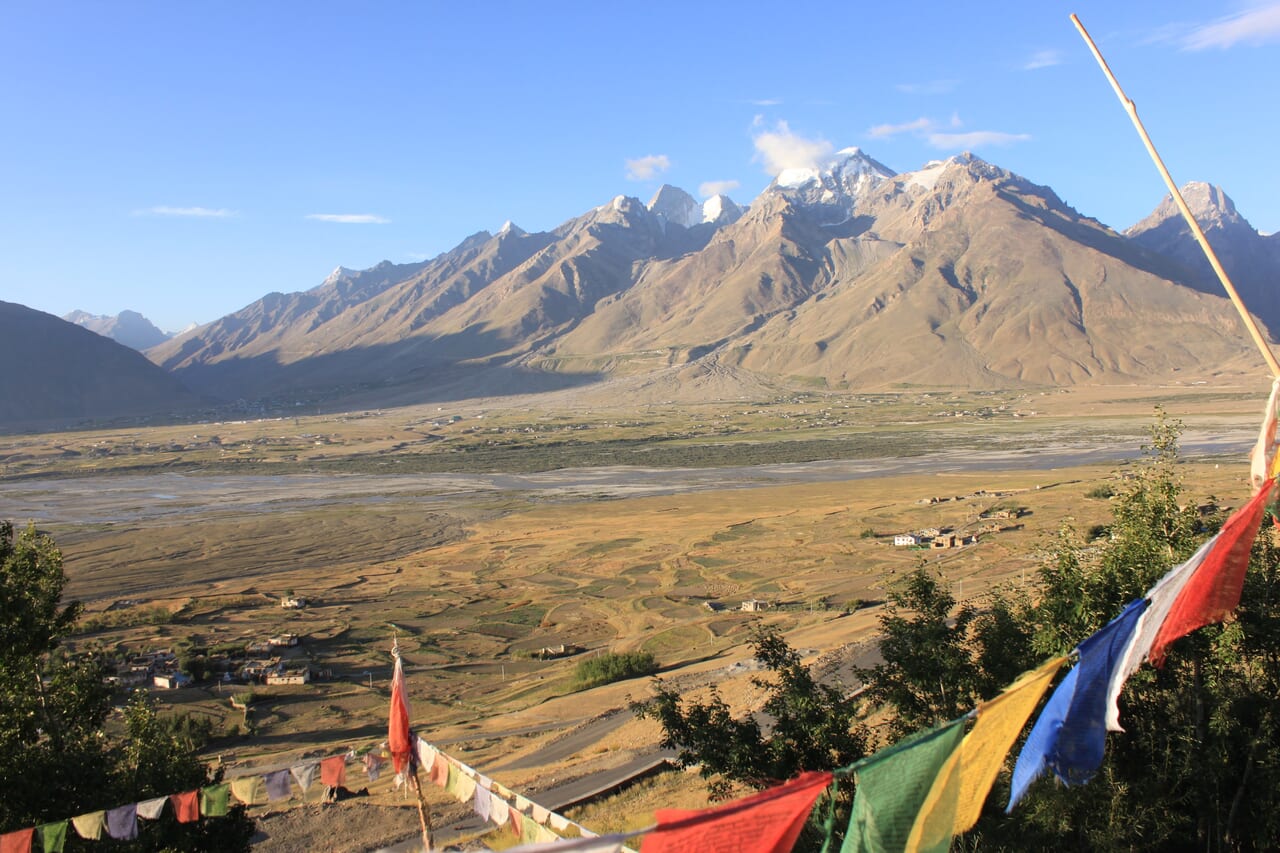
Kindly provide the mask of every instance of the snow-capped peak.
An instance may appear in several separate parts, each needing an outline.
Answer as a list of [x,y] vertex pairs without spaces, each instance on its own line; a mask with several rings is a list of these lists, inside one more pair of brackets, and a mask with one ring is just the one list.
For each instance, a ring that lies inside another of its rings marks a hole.
[[506,220],[501,227],[496,236],[504,236],[508,235],[519,236],[523,235],[527,232],[517,226],[510,220]]
[[882,181],[892,178],[895,174],[892,170],[868,156],[859,147],[847,147],[838,151],[816,164],[782,170],[764,192],[784,195],[801,206],[818,213],[824,221],[837,222],[847,219],[857,198]]
[[703,220],[701,206],[689,193],[681,189],[664,183],[657,191],[647,205],[648,210],[666,222],[679,225],[686,228],[699,224]]

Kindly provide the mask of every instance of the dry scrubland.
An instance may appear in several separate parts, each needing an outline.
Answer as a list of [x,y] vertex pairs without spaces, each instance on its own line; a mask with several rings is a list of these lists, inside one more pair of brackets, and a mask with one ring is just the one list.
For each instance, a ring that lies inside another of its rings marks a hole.
[[[1136,447],[1158,401],[1199,436],[1245,436],[1256,424],[1265,388],[1094,389],[1042,394],[828,396],[565,415],[547,400],[481,401],[449,408],[0,438],[0,506],[21,525],[25,495],[56,477],[85,477],[97,502],[91,519],[63,506],[40,523],[63,547],[71,594],[86,600],[94,629],[74,644],[140,652],[192,639],[205,646],[297,632],[304,643],[291,653],[333,676],[307,686],[255,688],[254,733],[219,737],[210,752],[234,775],[376,742],[384,733],[392,635],[405,651],[416,726],[429,739],[519,791],[543,792],[653,752],[658,732],[623,709],[648,688],[636,680],[574,693],[571,672],[579,658],[604,650],[653,652],[667,677],[694,694],[715,684],[736,707],[748,707],[755,697],[745,640],[757,620],[775,624],[837,679],[865,650],[894,579],[926,559],[954,584],[959,597],[977,600],[995,584],[1026,584],[1047,541],[1067,518],[1081,531],[1108,518],[1108,501],[1088,494],[1116,480],[1118,464],[1107,462],[1057,470],[989,470],[773,485],[698,488],[631,497],[579,487],[532,491],[514,485],[307,497],[304,475],[443,470],[491,470],[518,451],[533,461],[591,464],[606,450],[658,465],[665,459],[789,460],[801,444],[870,456],[1019,449],[1102,436]],[[232,479],[201,500],[172,501],[161,511],[110,505],[115,474],[163,478],[177,471],[196,477],[279,474],[277,498],[238,502]],[[581,820],[602,830],[645,824],[655,804],[700,805],[705,799],[696,780],[676,774],[646,782],[612,802],[582,807]],[[1243,453],[1187,463],[1190,492],[1236,505],[1247,495]],[[175,708],[214,717],[227,732],[244,720],[216,687],[162,693]],[[894,548],[892,534],[935,526],[970,535],[987,526],[976,544],[945,551]],[[268,849],[304,849],[300,834],[320,820],[295,813],[266,820]],[[362,838],[411,833],[414,824],[376,818]],[[531,653],[562,643],[586,650],[569,658],[542,661]],[[373,786],[373,803],[407,807],[385,779]],[[306,610],[281,610],[278,599],[286,589],[312,600]],[[735,609],[747,598],[771,602],[760,614]],[[1000,509],[1020,511],[1006,519],[981,518]]]

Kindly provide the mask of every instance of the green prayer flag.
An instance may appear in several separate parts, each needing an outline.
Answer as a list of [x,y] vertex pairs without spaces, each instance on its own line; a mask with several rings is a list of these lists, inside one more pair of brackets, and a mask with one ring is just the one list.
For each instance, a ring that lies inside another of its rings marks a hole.
[[884,853],[903,850],[918,813],[942,765],[960,743],[966,718],[961,718],[925,732],[916,734],[866,759],[856,767],[856,791],[850,823],[840,853]]
[[36,828],[36,834],[40,839],[44,853],[62,853],[65,845],[68,827],[68,820],[41,825]]
[[205,817],[217,817],[224,816],[228,813],[229,803],[229,783],[222,783],[202,788],[200,792],[200,814]]

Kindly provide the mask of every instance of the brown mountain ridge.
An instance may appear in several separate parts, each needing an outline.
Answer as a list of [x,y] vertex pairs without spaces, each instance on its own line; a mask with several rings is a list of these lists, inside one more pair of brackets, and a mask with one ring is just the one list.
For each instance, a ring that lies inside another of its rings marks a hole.
[[856,149],[846,149],[826,170],[771,185],[747,210],[697,224],[687,196],[664,186],[649,205],[623,195],[549,232],[530,234],[510,225],[495,235],[483,231],[427,263],[338,271],[312,292],[269,295],[240,311],[149,350],[147,355],[195,389],[221,397],[328,398],[381,393],[405,401],[532,391],[680,368],[738,376],[745,385],[797,381],[838,389],[913,385],[982,387],[1166,380],[1257,369],[1257,361],[1227,301],[1191,284],[1187,264],[1152,251],[1065,206],[1052,191],[968,154],[897,176]]

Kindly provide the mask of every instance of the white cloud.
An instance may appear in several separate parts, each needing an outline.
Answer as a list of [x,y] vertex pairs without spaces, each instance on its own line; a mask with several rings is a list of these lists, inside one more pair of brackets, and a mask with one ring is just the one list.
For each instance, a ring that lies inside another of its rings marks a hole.
[[751,105],[764,107],[781,105],[783,103],[782,99],[774,98],[767,98],[765,99],[759,99],[750,101]]
[[940,149],[969,149],[990,146],[1005,146],[1020,142],[1029,141],[1032,137],[1028,134],[1016,134],[994,131],[973,131],[961,133],[930,133],[927,138],[930,145]]
[[665,155],[648,155],[640,158],[626,160],[626,176],[628,180],[637,181],[645,181],[650,180],[670,169],[670,159]]
[[775,176],[787,169],[815,169],[832,153],[833,145],[824,139],[808,139],[792,132],[787,122],[779,120],[773,130],[759,133],[754,137],[757,159],[764,163],[766,173]]
[[388,224],[391,220],[384,217],[372,214],[320,214],[307,214],[305,218],[311,220],[347,224]]
[[1268,42],[1280,40],[1280,3],[1273,2],[1246,10],[1197,28],[1183,39],[1183,48],[1187,50],[1202,50],[1210,48],[1229,48],[1240,43],[1257,46]]
[[890,138],[901,133],[908,132],[918,133],[931,131],[936,126],[934,121],[924,117],[912,121],[899,124],[882,124],[874,126],[867,131],[868,135],[874,138]]
[[720,194],[726,194],[739,187],[741,182],[735,180],[725,180],[721,181],[710,181],[700,184],[699,188],[699,192],[702,197],[708,198]]
[[150,208],[134,211],[134,215],[151,215],[189,217],[224,218],[234,216],[236,212],[226,209],[214,209],[199,207],[154,206]]
[[905,83],[897,84],[895,88],[904,94],[921,95],[937,95],[951,93],[958,85],[960,81],[952,79],[941,79],[916,83]]
[[1022,67],[1025,70],[1033,70],[1060,65],[1063,61],[1063,57],[1061,51],[1055,50],[1042,50],[1034,53]]

